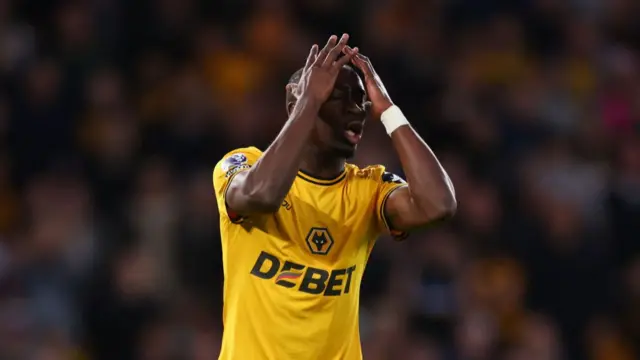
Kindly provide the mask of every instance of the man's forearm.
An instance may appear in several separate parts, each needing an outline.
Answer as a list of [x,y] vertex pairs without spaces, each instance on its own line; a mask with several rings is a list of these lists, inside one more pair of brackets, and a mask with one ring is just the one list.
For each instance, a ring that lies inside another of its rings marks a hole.
[[447,174],[428,145],[424,141],[409,124],[398,128],[392,132],[391,137],[393,145],[401,162],[410,190],[412,200],[419,209],[430,216],[436,218],[450,215],[456,208],[455,190]]
[[295,105],[287,122],[275,140],[263,154],[246,176],[243,187],[253,195],[262,201],[273,206],[279,206],[290,189],[299,169],[306,144],[307,144],[313,128],[321,104],[302,98]]

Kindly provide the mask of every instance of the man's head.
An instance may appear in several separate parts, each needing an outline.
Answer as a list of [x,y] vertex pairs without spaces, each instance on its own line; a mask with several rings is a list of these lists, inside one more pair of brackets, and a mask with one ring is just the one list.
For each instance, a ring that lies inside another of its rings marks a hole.
[[[348,66],[344,66],[341,70],[336,81],[333,91],[325,103],[321,106],[312,139],[313,143],[323,152],[334,154],[341,157],[348,158],[353,156],[357,145],[362,135],[366,113],[366,95],[362,80],[356,71]],[[287,95],[287,110],[290,115],[296,102],[296,98],[288,90]],[[290,84],[297,84],[302,74],[302,68],[293,74],[289,81]]]

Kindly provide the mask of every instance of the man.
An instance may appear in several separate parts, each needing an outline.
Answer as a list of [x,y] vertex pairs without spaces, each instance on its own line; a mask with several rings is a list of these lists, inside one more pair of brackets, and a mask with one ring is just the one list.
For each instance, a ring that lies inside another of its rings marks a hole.
[[[358,324],[359,290],[366,262],[378,235],[384,231],[403,239],[408,231],[452,216],[456,208],[453,186],[434,155],[393,103],[368,59],[347,45],[348,37],[345,33],[339,40],[333,35],[321,50],[314,44],[303,69],[297,72],[287,86],[287,109],[290,117],[273,143],[263,152],[253,147],[237,149],[224,156],[214,169],[213,179],[220,215],[225,280],[224,289],[224,332],[220,360],[349,360],[362,358]],[[345,161],[353,155],[361,138],[366,115],[384,124],[402,164],[408,183],[379,165],[361,169]],[[364,76],[364,85],[358,74],[349,65],[356,67]]]

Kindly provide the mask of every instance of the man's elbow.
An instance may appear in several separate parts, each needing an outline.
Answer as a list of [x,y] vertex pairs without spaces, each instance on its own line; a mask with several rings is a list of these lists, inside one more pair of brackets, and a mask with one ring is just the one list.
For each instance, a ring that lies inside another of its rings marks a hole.
[[446,220],[450,219],[454,216],[457,211],[457,201],[455,197],[456,196],[451,196],[451,197],[444,201],[438,209],[438,214],[437,214],[440,220]]
[[451,183],[449,188],[441,193],[440,201],[437,202],[437,215],[439,220],[447,220],[453,217],[457,211],[457,201],[455,191]]
[[457,201],[455,196],[449,196],[434,204],[431,205],[429,209],[423,212],[423,222],[428,225],[435,223],[437,223],[451,219],[457,211]]

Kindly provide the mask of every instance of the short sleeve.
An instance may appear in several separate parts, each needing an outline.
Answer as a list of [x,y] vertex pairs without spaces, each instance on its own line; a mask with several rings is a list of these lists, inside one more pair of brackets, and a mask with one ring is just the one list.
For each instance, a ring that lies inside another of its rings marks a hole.
[[261,151],[256,148],[245,148],[237,149],[226,154],[216,165],[213,172],[213,185],[215,192],[219,213],[223,216],[227,216],[234,223],[240,223],[244,219],[239,215],[228,209],[226,202],[226,193],[229,185],[233,179],[238,173],[249,170],[254,163],[261,157]]
[[382,173],[379,179],[379,182],[377,186],[376,207],[377,220],[380,230],[389,234],[397,240],[405,239],[408,235],[408,233],[393,229],[387,218],[385,211],[386,203],[391,194],[398,189],[407,186],[406,181],[399,176],[393,173],[387,172],[382,169]]

